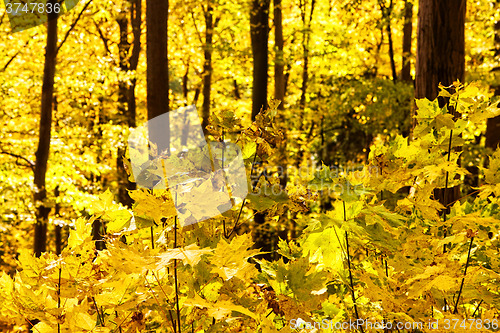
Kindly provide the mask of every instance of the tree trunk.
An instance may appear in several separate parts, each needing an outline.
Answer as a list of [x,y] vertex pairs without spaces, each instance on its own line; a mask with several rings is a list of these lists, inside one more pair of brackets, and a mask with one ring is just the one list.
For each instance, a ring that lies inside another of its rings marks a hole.
[[[146,0],[147,50],[146,49],[147,63],[147,99],[148,121],[169,111],[169,91],[168,54],[167,50],[168,40],[168,0]],[[166,150],[169,151],[170,143],[169,121],[168,118],[162,118],[166,120],[162,123],[156,122],[155,126],[149,126],[149,137],[150,141],[156,144],[158,149],[158,153]]]
[[306,1],[302,2],[302,0],[300,5],[302,21],[303,31],[303,39],[302,44],[303,48],[304,62],[302,77],[301,97],[299,102],[299,106],[301,110],[305,110],[307,89],[309,78],[309,73],[308,69],[309,65],[309,51],[310,31],[310,27],[313,15],[315,4],[315,0],[312,0],[310,14],[307,21],[306,14]]
[[[34,252],[37,257],[46,251],[47,225],[50,208],[45,206],[44,202],[47,196],[46,185],[46,177],[47,165],[50,149],[52,114],[52,108],[54,89],[54,79],[56,66],[57,48],[57,13],[52,12],[48,14],[47,33],[47,38],[45,52],[45,59],[42,90],[38,148],[36,152],[36,159],[34,175],[34,185],[35,187],[34,198],[36,210],[36,220],[34,238]],[[49,3],[55,4],[57,0],[49,0]]]
[[253,76],[252,99],[252,112],[251,116],[253,121],[258,113],[267,106],[267,88],[268,66],[268,48],[269,26],[268,22],[269,14],[270,0],[252,0],[252,6],[250,16],[251,41],[253,57]]
[[394,56],[393,41],[392,36],[391,19],[393,7],[393,1],[391,0],[390,3],[389,8],[388,6],[386,10],[387,16],[387,23],[386,27],[388,35],[389,52],[391,67],[393,79],[394,82],[398,81],[397,80],[397,74]]
[[[137,69],[141,47],[140,35],[141,33],[141,17],[142,9],[140,0],[129,0],[130,6],[130,18],[128,18],[124,12],[117,20],[120,31],[119,56],[120,62],[120,69],[125,72],[130,71],[135,72]],[[119,90],[118,107],[121,119],[120,123],[125,124],[129,127],[136,127],[136,100],[135,95],[136,79],[135,74],[130,80],[130,82],[122,81],[119,84]],[[136,184],[129,181],[123,162],[123,158],[125,154],[125,148],[119,147],[117,153],[117,169],[119,182],[118,197],[119,201],[124,205],[131,209],[133,202],[127,191],[136,189]],[[131,45],[128,41],[128,37],[129,19],[131,24],[134,39]],[[132,46],[132,51],[130,57],[128,55]]]
[[275,85],[274,98],[281,102],[278,108],[283,111],[284,96],[285,92],[284,60],[284,54],[283,56],[284,44],[283,33],[281,0],[274,0],[274,16],[275,38],[275,46],[276,52],[274,77],[275,79]]
[[[485,146],[494,150],[497,149],[500,142],[500,116],[496,116],[487,120],[486,139]],[[500,60],[500,20],[495,22],[495,35],[494,39],[495,57]],[[495,96],[500,96],[500,86],[493,87],[495,90]],[[500,0],[497,0],[497,6],[500,4]]]
[[[281,157],[281,163],[282,171],[280,181],[281,189],[285,191],[287,183],[287,176],[286,167],[287,163],[286,156],[286,135],[286,121],[284,111],[285,84],[284,65],[284,56],[283,52],[284,48],[282,13],[282,0],[274,0],[273,7],[274,5],[275,47],[275,53],[276,51],[274,74],[275,83],[274,98],[280,101],[278,108],[279,111],[277,119],[282,126],[282,130],[284,138],[284,144],[282,145],[280,153]],[[290,240],[295,237],[295,231],[296,227],[294,219],[291,219],[288,227],[287,238]],[[281,219],[286,220],[287,216],[282,216]]]
[[[465,67],[465,46],[464,29],[466,6],[466,0],[420,0],[419,4],[418,25],[418,42],[416,68],[416,85],[415,98],[422,98],[435,99],[438,94],[438,84],[442,82],[443,86],[448,86],[458,79],[463,82]],[[444,100],[439,103],[445,104]]]
[[[270,0],[252,0],[252,5],[250,19],[251,40],[253,57],[253,76],[252,99],[252,112],[251,117],[253,121],[258,113],[267,106],[267,90],[268,60],[269,14]],[[261,248],[265,251],[270,251],[270,242],[266,239],[268,235],[267,228],[265,224],[265,215],[262,213],[256,213],[254,217],[255,227],[253,237],[256,248]],[[265,257],[269,259],[270,255]]]
[[411,0],[406,0],[405,3],[404,24],[403,31],[403,46],[402,63],[401,80],[404,82],[412,82],[411,71],[411,67],[410,56],[411,58],[412,27],[413,5]]
[[205,12],[205,21],[206,25],[205,36],[204,58],[205,58],[204,64],[203,83],[203,95],[202,120],[202,127],[205,134],[208,134],[206,127],[209,123],[210,112],[211,92],[212,64],[212,42],[214,25],[213,22],[213,10],[211,2],[213,0],[207,0],[207,6]]
[[[449,86],[458,79],[463,83],[465,67],[465,40],[464,35],[466,4],[466,0],[420,0],[419,4],[418,25],[418,42],[416,68],[416,84],[415,98],[435,99],[438,94],[438,83]],[[460,197],[460,186],[447,189],[435,189],[434,196],[446,207]],[[442,108],[447,101],[440,97],[439,102]],[[451,112],[455,117],[459,116],[456,111],[450,108]]]

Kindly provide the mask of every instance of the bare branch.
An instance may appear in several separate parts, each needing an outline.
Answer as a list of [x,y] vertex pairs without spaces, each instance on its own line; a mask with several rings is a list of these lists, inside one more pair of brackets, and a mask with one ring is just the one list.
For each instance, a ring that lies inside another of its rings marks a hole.
[[108,41],[109,41],[104,35],[98,24],[94,19],[93,21],[96,27],[100,37],[103,42],[106,52],[108,56],[111,56],[112,54],[109,48]]
[[[20,155],[9,152],[4,151],[0,151],[0,154],[8,155],[16,158],[17,159],[21,159],[25,161],[28,165],[23,165],[29,167],[34,171],[35,163],[27,158]],[[20,165],[22,164],[17,163]]]
[[76,25],[81,17],[84,11],[85,11],[92,1],[93,0],[89,0],[84,6],[78,15],[76,19],[72,24],[66,33],[62,41],[58,47],[57,46],[56,54],[58,53],[60,49],[66,41],[69,35]]
[[[21,50],[20,50],[17,52],[9,59],[0,72],[2,72],[6,71],[7,68],[12,62],[21,52]],[[29,43],[30,39],[28,39],[23,47],[23,48],[27,46]]]

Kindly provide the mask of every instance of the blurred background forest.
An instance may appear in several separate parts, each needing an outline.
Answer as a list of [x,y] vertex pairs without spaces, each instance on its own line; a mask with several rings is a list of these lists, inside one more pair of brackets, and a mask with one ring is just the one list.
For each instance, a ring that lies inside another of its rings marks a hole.
[[[478,90],[489,96],[498,93],[500,62],[500,1],[489,0],[467,1],[442,1],[440,10],[465,14],[465,21],[452,19],[447,41],[452,45],[463,29],[463,51],[450,47],[460,60],[433,50],[417,50],[419,3],[411,0],[274,0],[222,1],[172,0],[168,1],[168,36],[146,36],[146,2],[139,0],[86,0],[52,24],[46,24],[12,34],[5,6],[0,6],[0,177],[0,267],[5,272],[14,273],[20,249],[33,249],[37,255],[49,250],[59,254],[67,243],[68,234],[79,217],[89,218],[94,212],[92,205],[108,188],[117,203],[130,208],[133,202],[126,190],[136,188],[128,178],[123,160],[129,129],[145,123],[151,116],[152,102],[160,112],[195,104],[207,136],[216,140],[235,137],[248,127],[271,98],[280,100],[274,126],[282,132],[283,142],[268,161],[260,161],[255,174],[276,173],[280,167],[320,169],[322,163],[337,168],[355,168],[367,162],[371,144],[384,142],[400,134],[410,136],[415,97],[437,98],[437,83],[449,86],[457,79],[467,82],[478,81]],[[251,231],[258,248],[274,250],[279,239],[295,239],[305,226],[300,224],[300,216],[310,210],[332,208],[327,199],[320,202],[295,203],[308,206],[272,219],[245,207],[239,232]],[[500,141],[497,117],[474,128],[467,138],[471,143],[464,151],[461,163],[473,173]],[[435,92],[418,91],[416,64],[418,51],[429,55],[457,70],[447,76],[422,78]],[[168,51],[168,82],[147,71],[147,53],[163,48]],[[299,175],[286,172],[280,185],[293,184]],[[154,88],[146,86],[150,76],[158,84]],[[227,129],[234,119],[238,119],[233,131]],[[95,238],[102,226],[95,222]],[[149,100],[150,96],[161,96],[158,101]],[[49,80],[51,68],[53,72],[53,85]],[[421,0],[427,6],[436,2]]]

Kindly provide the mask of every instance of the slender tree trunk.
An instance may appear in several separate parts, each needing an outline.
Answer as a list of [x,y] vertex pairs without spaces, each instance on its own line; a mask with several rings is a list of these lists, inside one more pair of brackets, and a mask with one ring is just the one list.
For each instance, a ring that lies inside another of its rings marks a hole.
[[[141,32],[142,0],[130,0],[132,8],[130,13],[131,19],[132,30],[134,38],[132,46],[133,46],[132,51],[129,62],[129,66],[130,70],[135,72],[137,70],[141,48]],[[136,80],[136,75],[131,79],[131,82],[128,93],[128,100],[127,104],[128,108],[128,123],[129,127],[136,127],[136,100],[135,96]]]
[[275,46],[276,52],[274,77],[275,81],[275,85],[274,98],[277,100],[281,101],[281,102],[278,108],[283,111],[284,96],[285,92],[284,60],[283,50],[284,50],[283,28],[282,21],[282,10],[281,6],[282,0],[274,0],[274,16],[275,38]]
[[[270,0],[252,0],[252,6],[250,16],[250,21],[251,39],[253,58],[253,76],[252,99],[252,112],[251,116],[253,121],[258,113],[267,106],[267,91],[268,61],[269,15]],[[270,251],[270,242],[265,238],[269,237],[265,223],[265,214],[261,213],[256,213],[254,217],[255,227],[253,237],[256,248],[261,248],[265,251]],[[269,259],[271,256],[265,256]]]
[[252,0],[252,6],[250,15],[251,35],[251,41],[253,57],[253,76],[252,99],[252,120],[255,120],[255,116],[264,108],[267,106],[267,89],[268,67],[268,49],[269,27],[268,18],[269,20],[269,14],[270,0]]
[[[392,35],[391,20],[393,8],[393,0],[390,0],[389,6],[385,7],[385,0],[379,0],[379,6],[381,10],[382,14],[382,21],[385,28],[387,32],[388,37],[389,55],[392,74],[393,80],[395,83],[397,80],[397,74],[394,56],[393,42]],[[383,41],[383,27],[382,30],[382,36],[381,41]],[[380,43],[378,49],[381,45]]]
[[[57,255],[61,254],[62,250],[62,226],[56,223],[55,228],[55,251]],[[55,215],[58,219],[60,216],[60,204],[56,201],[55,207]],[[60,196],[59,187],[57,185],[54,191],[54,195],[56,199]]]
[[303,29],[303,39],[302,44],[303,48],[304,62],[302,77],[301,97],[299,102],[299,106],[301,110],[305,110],[306,101],[306,97],[309,78],[309,50],[310,32],[310,28],[314,10],[315,6],[315,0],[311,0],[311,7],[310,14],[308,20],[306,17],[306,5],[307,1],[302,2],[302,0],[300,5]]
[[410,61],[411,55],[412,29],[413,5],[411,0],[406,0],[405,3],[404,24],[403,31],[403,46],[402,63],[401,80],[404,82],[412,82],[411,73],[411,65]]
[[[45,52],[45,59],[42,90],[41,105],[41,111],[38,147],[36,153],[36,159],[34,177],[34,183],[35,187],[34,198],[36,210],[36,220],[34,238],[34,252],[37,257],[46,251],[47,225],[50,208],[45,206],[44,202],[47,196],[46,185],[46,177],[47,165],[50,149],[52,114],[52,108],[54,89],[54,79],[56,66],[57,48],[57,13],[53,12],[48,14],[47,33],[47,38]],[[49,0],[49,3],[55,4],[56,0]]]
[[[129,6],[130,17],[128,17],[124,11],[117,20],[119,26],[120,34],[119,51],[120,67],[121,71],[126,72],[130,71],[135,72],[137,69],[141,47],[140,35],[141,33],[141,0],[129,0],[130,8]],[[120,123],[130,127],[136,127],[136,100],[135,95],[136,79],[135,74],[129,81],[124,80],[119,83],[119,90],[118,107],[121,119]],[[129,196],[128,191],[136,189],[136,184],[129,181],[122,159],[125,154],[125,146],[120,146],[117,152],[117,169],[119,181],[118,199],[124,205],[131,208],[134,201]],[[128,40],[129,21],[132,28],[134,39],[132,45]],[[130,57],[129,55],[131,46],[132,50]]]
[[[275,81],[274,98],[281,102],[278,107],[279,113],[277,118],[280,124],[282,124],[282,130],[284,138],[284,144],[282,145],[280,153],[281,157],[281,173],[280,184],[283,191],[286,189],[287,181],[287,172],[286,168],[287,162],[286,135],[286,121],[284,111],[285,85],[284,64],[284,56],[283,52],[284,48],[282,6],[282,0],[274,0],[273,6],[274,6],[275,48],[276,55],[275,60],[274,77]],[[295,231],[296,227],[294,218],[288,224],[288,229],[287,238],[290,240],[295,237]],[[286,220],[286,216],[282,216],[282,220]]]
[[[464,35],[466,4],[466,0],[420,0],[419,4],[418,25],[418,42],[416,68],[416,85],[415,98],[422,98],[435,99],[438,94],[438,84],[441,83],[445,86],[449,86],[458,79],[463,83],[465,67],[465,40]],[[447,190],[443,189],[436,189],[434,195],[445,207],[460,197],[459,186]],[[440,98],[439,102],[441,107],[445,106],[447,100]],[[459,116],[457,112],[451,109],[452,113],[455,117]]]
[[[168,54],[167,50],[168,42],[168,0],[146,0],[147,50],[146,49],[147,61],[147,99],[148,121],[169,111],[169,91]],[[156,122],[154,126],[149,126],[149,137],[150,141],[156,144],[159,153],[170,149],[170,141],[169,122],[167,117],[163,123]]]
[[205,38],[204,57],[205,59],[204,63],[203,84],[203,95],[202,120],[202,127],[205,134],[208,134],[206,127],[209,123],[210,112],[211,92],[212,64],[212,42],[214,25],[213,22],[213,10],[211,2],[213,0],[207,0],[207,4],[205,12],[205,21],[206,25]]
[[[496,116],[487,120],[486,139],[485,146],[495,150],[500,143],[500,116]],[[500,20],[495,22],[495,35],[494,40],[495,56],[499,61],[500,57]],[[500,96],[500,86],[495,86],[495,96]],[[500,0],[497,0],[497,7],[500,3]]]
[[393,1],[391,0],[390,3],[389,7],[387,9],[387,25],[386,27],[388,35],[389,51],[390,60],[392,72],[393,80],[395,83],[397,80],[397,74],[394,56],[393,41],[392,37],[391,20],[392,13],[393,7]]
[[[128,33],[129,23],[125,7],[127,3],[123,2],[121,11],[116,20],[118,24],[119,28],[119,33],[120,37],[118,45],[119,55],[119,65],[120,69],[123,73],[127,73],[129,69],[128,60],[128,53],[130,49],[130,44],[128,40]],[[127,118],[127,100],[128,82],[124,79],[120,79],[118,86],[118,103],[117,107],[119,112],[120,123],[125,123]],[[130,8],[127,10],[131,10]]]

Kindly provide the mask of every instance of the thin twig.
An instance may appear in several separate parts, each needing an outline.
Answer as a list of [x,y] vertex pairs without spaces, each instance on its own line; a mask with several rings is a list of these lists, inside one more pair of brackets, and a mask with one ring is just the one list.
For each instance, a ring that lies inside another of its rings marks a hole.
[[8,155],[14,157],[18,159],[21,159],[28,163],[27,167],[30,167],[34,172],[35,163],[27,158],[24,157],[20,155],[4,151],[0,151],[0,154]]
[[[176,305],[177,321],[178,329],[178,333],[181,333],[181,325],[180,321],[181,319],[180,314],[179,301],[178,286],[177,265],[177,259],[174,259],[174,272],[175,288],[175,292],[176,296],[175,299]],[[177,248],[177,216],[175,216],[174,219],[174,248]],[[177,197],[176,200],[177,202]]]
[[94,305],[96,308],[97,315],[98,321],[103,328],[104,326],[104,315],[100,313],[99,309],[95,300],[94,296],[92,296],[92,298]]
[[468,255],[465,268],[464,270],[464,274],[462,279],[459,291],[456,302],[454,312],[452,313],[457,314],[458,312],[458,305],[462,291],[466,274],[469,263],[471,250],[474,238],[475,237],[471,237],[470,246],[469,245]]
[[[353,302],[355,314],[357,321],[360,319],[357,308],[356,303],[353,280],[352,275],[350,259],[349,254],[348,231],[345,231],[346,245],[347,257],[349,273],[350,284],[351,294]],[[344,216],[344,222],[346,222],[346,212],[345,201],[341,201],[343,202]],[[364,333],[363,327],[359,325],[361,333]]]
[[[229,234],[226,234],[226,231],[225,222],[223,219],[223,234],[226,239],[228,239],[233,233],[239,225],[238,224],[240,218],[242,213],[243,208],[246,202],[247,197],[245,197],[240,208],[240,210],[234,226]],[[259,146],[259,144],[256,145],[256,150],[252,163],[250,175],[250,181],[252,181],[252,178],[254,170],[255,163]],[[252,193],[253,193],[258,182],[258,178],[256,183],[252,184]]]
[[478,304],[475,310],[472,315],[472,317],[474,317],[476,313],[483,301],[483,300],[482,298],[479,304]]
[[[58,282],[58,291],[57,289],[58,304],[57,308],[60,309],[61,303],[60,294],[61,296],[61,271],[62,271],[61,267],[59,267]],[[60,323],[58,319],[58,323],[57,325],[58,329],[58,333],[60,333]],[[61,317],[57,318],[60,319],[60,318]]]
[[[168,320],[167,314],[165,313],[164,309],[161,305],[161,304],[158,299],[153,290],[148,280],[147,279],[147,273],[149,272],[146,272],[146,278],[145,280],[147,284],[150,291],[155,299],[156,302],[163,313],[166,319]],[[175,325],[174,327],[174,333],[175,331]]]
[[[446,206],[447,203],[447,199],[448,183],[449,173],[450,172],[446,171],[445,180],[445,188],[443,194],[443,201]],[[448,149],[448,155],[447,159],[448,163],[450,161],[451,153],[452,138],[453,134],[453,130],[450,130],[450,137]],[[443,222],[446,222],[447,218],[446,217],[446,207],[445,210],[443,214]],[[446,244],[443,244],[443,253],[446,253]],[[447,233],[446,229],[444,231],[444,237],[446,237]],[[443,227],[446,228],[445,226]]]
[[[21,50],[20,50],[17,52],[9,59],[0,72],[5,72],[8,67],[12,62],[21,52]],[[23,48],[26,47],[31,39],[28,39],[25,44]]]
[[69,35],[76,25],[81,17],[84,11],[85,11],[92,1],[93,0],[89,0],[84,6],[73,23],[72,24],[66,33],[62,41],[56,50],[56,54],[58,53],[60,49],[66,41]]

